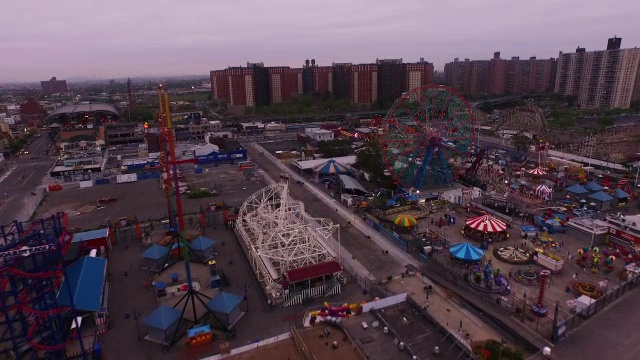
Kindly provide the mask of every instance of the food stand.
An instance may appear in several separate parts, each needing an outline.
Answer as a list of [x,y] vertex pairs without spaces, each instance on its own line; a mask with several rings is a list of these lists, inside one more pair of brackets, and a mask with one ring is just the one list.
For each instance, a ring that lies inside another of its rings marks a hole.
[[564,264],[564,260],[556,255],[546,252],[542,249],[536,249],[536,252],[534,254],[534,261],[540,265],[548,269],[554,273],[561,271]]

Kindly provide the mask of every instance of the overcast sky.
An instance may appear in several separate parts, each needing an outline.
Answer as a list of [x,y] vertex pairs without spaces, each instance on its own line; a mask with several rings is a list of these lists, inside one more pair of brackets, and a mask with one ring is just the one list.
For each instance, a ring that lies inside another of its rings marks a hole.
[[623,38],[623,47],[640,46],[640,0],[384,0],[324,0],[316,1],[294,0],[59,0],[3,0],[0,9],[0,81],[45,80],[54,75],[61,79],[85,76],[100,78],[197,74],[206,75],[212,70],[262,61],[268,66],[286,65],[300,67],[306,59],[315,58],[319,65],[329,65],[333,62],[373,62],[377,58],[403,58],[405,62],[415,62],[421,57],[434,63],[437,71],[454,58],[490,59],[494,51],[501,51],[503,58],[512,56],[545,58],[557,56],[559,51],[570,52],[580,45],[590,50],[604,49],[608,37],[617,35]]

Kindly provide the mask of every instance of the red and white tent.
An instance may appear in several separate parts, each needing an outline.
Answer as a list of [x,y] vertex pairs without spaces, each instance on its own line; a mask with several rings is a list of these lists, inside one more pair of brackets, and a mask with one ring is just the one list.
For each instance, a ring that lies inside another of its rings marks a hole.
[[547,171],[539,167],[536,168],[528,171],[529,174],[539,176],[547,175]]
[[536,187],[535,191],[537,195],[546,200],[550,200],[553,192],[553,190],[549,187],[544,184],[542,184],[537,187]]
[[466,225],[473,229],[485,232],[500,232],[506,230],[507,224],[501,220],[498,219],[490,215],[480,215],[466,220]]

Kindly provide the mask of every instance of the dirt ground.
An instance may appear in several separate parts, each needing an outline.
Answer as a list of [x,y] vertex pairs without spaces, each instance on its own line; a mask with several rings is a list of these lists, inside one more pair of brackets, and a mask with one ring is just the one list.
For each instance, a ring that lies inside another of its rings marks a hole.
[[228,357],[225,359],[232,360],[248,360],[271,359],[303,360],[304,359],[300,353],[293,339],[289,338],[275,343],[260,347],[250,351]]

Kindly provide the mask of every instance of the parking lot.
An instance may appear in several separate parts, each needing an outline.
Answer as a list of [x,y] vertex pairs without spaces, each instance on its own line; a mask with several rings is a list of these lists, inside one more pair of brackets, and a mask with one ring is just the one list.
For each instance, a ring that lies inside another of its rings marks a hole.
[[[66,189],[60,191],[48,192],[44,201],[37,211],[36,218],[48,216],[57,212],[69,212],[69,227],[83,229],[93,229],[106,225],[108,219],[115,221],[122,217],[136,217],[141,221],[166,218],[167,208],[167,201],[158,179],[148,179],[131,183],[98,185],[88,188],[80,188]],[[212,197],[196,199],[189,199],[185,193],[181,197],[184,214],[197,213],[202,207],[206,209],[210,202],[220,203],[224,202],[233,206],[239,206],[248,196],[266,185],[262,177],[245,178],[236,165],[221,166],[205,168],[202,174],[194,174],[193,169],[189,170],[185,169],[182,181],[186,181],[192,189],[206,188],[211,191],[215,190],[217,195]],[[106,203],[103,208],[98,208],[97,199],[108,198],[117,198],[117,201]]]

